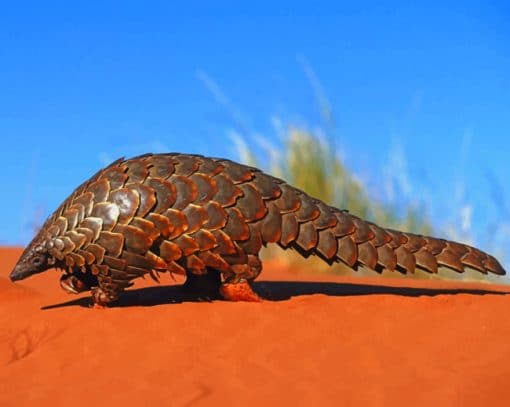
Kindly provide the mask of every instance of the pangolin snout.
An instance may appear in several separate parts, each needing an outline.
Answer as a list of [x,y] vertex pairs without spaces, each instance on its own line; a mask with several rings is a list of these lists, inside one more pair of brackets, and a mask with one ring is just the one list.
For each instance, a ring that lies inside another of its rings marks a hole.
[[9,276],[11,281],[17,281],[22,280],[32,274],[28,267],[26,267],[26,265],[18,263],[12,271]]

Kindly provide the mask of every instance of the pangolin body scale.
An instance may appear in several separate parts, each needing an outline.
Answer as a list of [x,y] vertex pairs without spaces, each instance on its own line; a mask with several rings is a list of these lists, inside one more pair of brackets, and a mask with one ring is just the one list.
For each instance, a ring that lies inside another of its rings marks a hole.
[[160,271],[187,275],[187,284],[194,290],[215,285],[225,299],[258,300],[249,285],[261,271],[262,265],[258,255],[262,246],[271,243],[296,250],[305,257],[316,255],[329,263],[342,262],[353,268],[362,265],[378,271],[385,269],[411,273],[418,268],[435,274],[440,265],[461,273],[467,266],[483,273],[506,274],[495,258],[473,247],[445,240],[387,229],[325,204],[288,184],[257,169],[228,160],[176,153],[163,154],[148,154],[126,160],[120,159],[98,172],[74,191],[48,219],[24,252],[11,276],[14,281],[56,266],[62,269],[61,287],[72,293],[91,289],[94,303],[103,305],[116,299],[132,280],[147,274],[157,280]]

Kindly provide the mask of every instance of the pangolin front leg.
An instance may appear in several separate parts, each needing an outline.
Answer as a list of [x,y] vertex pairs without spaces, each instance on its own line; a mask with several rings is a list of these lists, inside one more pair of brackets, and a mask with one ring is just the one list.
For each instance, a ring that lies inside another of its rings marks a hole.
[[117,299],[120,295],[124,286],[112,283],[111,278],[101,275],[95,276],[90,273],[84,273],[80,271],[71,271],[61,276],[60,281],[61,288],[69,294],[76,294],[90,290],[92,294],[92,299],[94,307],[100,308]]
[[97,285],[91,288],[92,299],[94,308],[102,308],[107,306],[108,304],[117,300],[125,289],[133,284],[128,277],[124,275],[120,276],[112,276],[112,271],[103,269],[97,276]]
[[91,287],[86,285],[83,281],[73,274],[65,274],[61,276],[60,281],[61,288],[65,291],[70,294],[78,294],[78,293],[90,290]]

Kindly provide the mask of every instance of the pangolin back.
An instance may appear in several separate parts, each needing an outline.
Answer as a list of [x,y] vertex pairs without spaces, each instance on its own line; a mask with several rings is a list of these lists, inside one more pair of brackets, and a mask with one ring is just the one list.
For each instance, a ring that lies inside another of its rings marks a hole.
[[100,171],[74,191],[46,222],[32,244],[43,245],[54,263],[68,269],[70,274],[80,272],[97,276],[102,290],[109,292],[106,302],[115,298],[122,289],[130,285],[130,280],[148,273],[156,279],[159,272],[195,275],[204,275],[213,270],[220,272],[224,281],[236,283],[241,280],[251,281],[258,275],[262,267],[258,254],[263,244],[276,243],[282,247],[295,249],[304,256],[316,255],[329,263],[342,262],[354,268],[361,264],[377,271],[385,269],[411,273],[418,268],[434,274],[440,265],[462,273],[467,266],[483,273],[506,274],[495,258],[473,247],[445,240],[387,229],[330,206],[285,183],[254,168],[223,159],[209,158],[201,156],[172,153],[168,154],[149,154],[126,160],[120,159]]

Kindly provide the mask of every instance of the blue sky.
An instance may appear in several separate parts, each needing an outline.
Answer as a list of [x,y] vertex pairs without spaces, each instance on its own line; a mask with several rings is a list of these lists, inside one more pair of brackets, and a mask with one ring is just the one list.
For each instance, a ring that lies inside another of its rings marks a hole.
[[[307,67],[311,68],[326,93],[335,118],[337,142],[348,165],[376,191],[385,182],[381,174],[390,174],[398,185],[396,200],[427,200],[433,220],[442,227],[449,222],[461,224],[460,207],[470,213],[470,237],[484,248],[492,247],[488,237],[494,222],[507,222],[510,199],[508,152],[510,147],[510,6],[504,1],[425,2],[422,6],[403,2],[316,2],[304,5],[294,1],[258,2],[256,6],[217,1],[183,7],[172,2],[46,2],[3,3],[0,15],[0,137],[2,141],[0,182],[4,193],[0,203],[0,244],[25,244],[31,235],[31,224],[42,221],[74,187],[110,160],[150,151],[179,151],[238,158],[229,133],[235,129],[249,139],[257,133],[274,142],[273,119],[315,128],[321,124],[320,109]],[[498,230],[502,242],[509,232]],[[217,86],[221,95],[210,90]]]

